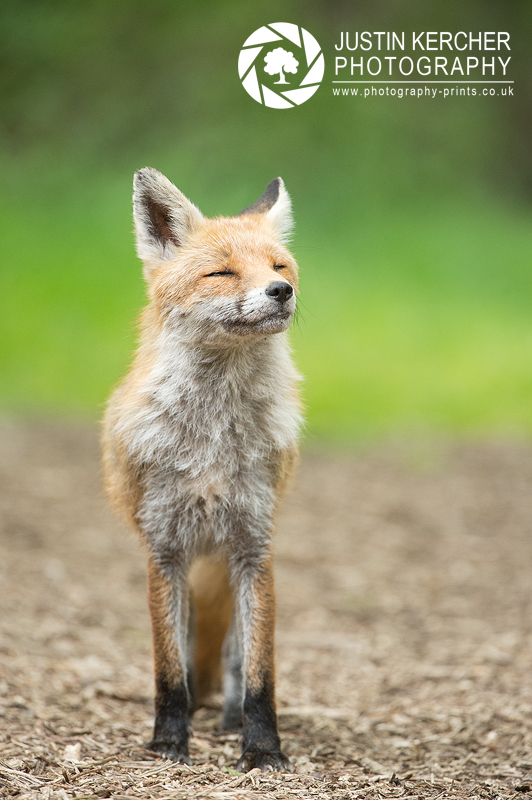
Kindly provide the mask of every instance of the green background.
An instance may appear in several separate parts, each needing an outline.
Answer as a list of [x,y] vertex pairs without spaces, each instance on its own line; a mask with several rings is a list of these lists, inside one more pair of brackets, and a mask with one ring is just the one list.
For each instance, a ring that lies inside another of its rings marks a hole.
[[[140,266],[134,254],[130,205],[132,172],[146,164],[164,171],[207,215],[232,214],[254,201],[273,177],[281,174],[293,199],[297,227],[293,248],[302,270],[300,311],[291,339],[303,375],[309,441],[325,437],[342,442],[430,432],[467,435],[532,434],[532,116],[530,60],[532,4],[515,0],[495,2],[271,2],[263,6],[240,2],[30,2],[16,0],[0,6],[1,110],[0,167],[1,291],[0,410],[7,414],[98,416],[110,390],[126,369],[135,343],[135,319],[145,299]],[[332,97],[334,47],[341,31],[509,30],[512,49],[508,76],[515,80],[513,97],[413,99]],[[239,83],[236,66],[242,42],[259,26],[274,21],[294,22],[310,30],[325,50],[326,70],[322,87],[305,105],[289,110],[268,109],[251,100]]]

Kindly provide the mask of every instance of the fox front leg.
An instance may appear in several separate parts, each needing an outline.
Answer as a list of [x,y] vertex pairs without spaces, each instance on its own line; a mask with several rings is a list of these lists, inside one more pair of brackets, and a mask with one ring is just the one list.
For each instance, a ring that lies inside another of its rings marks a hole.
[[186,674],[187,648],[187,629],[189,609],[189,590],[185,572],[173,560],[162,563],[151,556],[148,567],[148,597],[152,628],[156,692],[155,701],[155,719],[153,739],[146,747],[169,759],[190,764],[188,745],[190,699],[188,691]]
[[242,755],[237,764],[237,769],[244,771],[259,767],[262,771],[290,771],[290,763],[281,750],[278,732],[275,701],[274,650],[275,605],[273,570],[271,554],[255,566],[243,561],[233,561],[232,574],[235,604],[243,662],[242,670],[244,682],[243,705]]

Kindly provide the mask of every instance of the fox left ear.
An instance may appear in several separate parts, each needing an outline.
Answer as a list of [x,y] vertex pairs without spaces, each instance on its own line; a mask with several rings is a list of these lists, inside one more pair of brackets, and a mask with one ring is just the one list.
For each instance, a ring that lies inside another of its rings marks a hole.
[[136,173],[134,179],[133,210],[138,255],[143,260],[145,276],[149,278],[153,269],[165,262],[174,259],[179,249],[193,232],[204,223],[203,215],[175,186],[169,179],[157,170],[150,168],[143,168]]
[[282,242],[287,242],[290,238],[293,226],[293,218],[292,214],[291,201],[282,179],[279,177],[271,181],[265,191],[255,203],[241,211],[239,215],[256,214],[264,214],[273,224]]

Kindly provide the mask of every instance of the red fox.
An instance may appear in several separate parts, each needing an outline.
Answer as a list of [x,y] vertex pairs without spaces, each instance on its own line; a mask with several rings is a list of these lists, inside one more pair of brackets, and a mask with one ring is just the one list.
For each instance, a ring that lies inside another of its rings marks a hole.
[[137,249],[148,285],[149,301],[140,321],[140,345],[129,373],[111,397],[104,420],[103,453],[107,492],[112,502],[141,537],[148,549],[148,597],[152,626],[156,690],[154,733],[148,748],[172,760],[190,763],[188,744],[189,720],[194,709],[221,681],[224,691],[223,730],[242,731],[242,753],[236,768],[283,771],[291,767],[279,744],[275,703],[274,650],[275,601],[272,564],[272,538],[275,510],[296,464],[301,412],[297,391],[298,375],[292,362],[286,334],[296,308],[297,264],[285,245],[292,225],[290,198],[280,177],[272,181],[259,199],[236,216],[208,219],[160,172],[146,167],[135,174],[133,199]]

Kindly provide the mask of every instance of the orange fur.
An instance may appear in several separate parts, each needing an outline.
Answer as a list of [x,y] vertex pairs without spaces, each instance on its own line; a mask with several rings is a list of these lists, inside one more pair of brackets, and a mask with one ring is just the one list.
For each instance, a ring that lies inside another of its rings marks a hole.
[[274,634],[276,603],[274,587],[273,562],[271,554],[256,575],[253,590],[255,608],[254,623],[250,634],[249,651],[246,672],[246,687],[251,691],[260,691],[265,674],[270,675],[273,707],[275,708],[274,689],[275,682],[274,669]]
[[[150,294],[161,311],[169,303],[179,303],[186,309],[206,298],[235,296],[235,281],[218,277],[202,280],[203,276],[211,270],[234,269],[239,273],[239,292],[248,291],[277,279],[273,267],[278,263],[285,265],[286,269],[283,274],[297,292],[298,282],[297,265],[290,253],[276,239],[273,231],[258,214],[241,217],[208,219],[202,229],[191,236],[173,265],[169,265],[155,273],[152,280]],[[185,262],[186,270],[182,269]]]
[[175,635],[175,624],[171,617],[172,599],[172,591],[173,587],[154,560],[150,558],[148,564],[148,600],[151,619],[154,657],[155,673],[163,676],[170,685],[175,686],[183,680],[183,673]]

